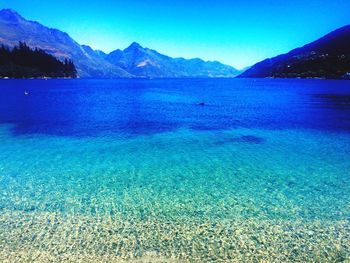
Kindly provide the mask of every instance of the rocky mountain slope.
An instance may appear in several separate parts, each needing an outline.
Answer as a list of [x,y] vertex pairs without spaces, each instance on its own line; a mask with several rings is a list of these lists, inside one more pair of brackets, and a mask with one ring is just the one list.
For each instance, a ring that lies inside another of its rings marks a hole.
[[117,50],[109,54],[100,51],[96,51],[85,45],[81,45],[71,38],[68,34],[56,29],[52,29],[44,26],[37,22],[27,20],[13,10],[9,9],[4,9],[0,11],[0,44],[10,47],[17,45],[20,41],[25,43],[32,48],[39,48],[61,60],[68,59],[72,59],[77,68],[79,77],[102,78],[117,78],[140,77],[162,78],[165,77],[234,77],[240,72],[229,66],[216,62],[205,62],[199,59],[193,59],[173,58],[160,54],[153,50],[141,47],[138,43],[134,43],[129,47],[124,50]]
[[239,77],[250,78],[273,77],[290,78],[294,78],[298,77],[303,78],[348,78],[350,70],[350,26],[345,26],[327,35],[316,41],[283,55],[268,59],[258,63],[240,75]]
[[142,47],[139,43],[134,43],[124,50],[117,50],[110,53],[106,58],[110,63],[119,67],[134,75],[144,77],[224,77],[234,77],[238,75],[239,71],[229,66],[216,62],[206,62],[200,59],[192,59],[174,58],[161,54],[154,50]]

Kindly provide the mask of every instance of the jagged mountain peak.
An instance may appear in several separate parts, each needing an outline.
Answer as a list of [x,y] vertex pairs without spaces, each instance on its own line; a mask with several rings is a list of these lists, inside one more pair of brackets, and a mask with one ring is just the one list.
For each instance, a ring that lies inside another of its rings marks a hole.
[[212,62],[206,62],[198,58],[193,59],[173,58],[159,53],[155,50],[143,47],[139,43],[134,42],[127,48],[123,50],[116,50],[107,55],[106,59],[111,63],[138,77],[153,77],[157,78],[176,77],[235,77],[239,72],[230,66],[224,65],[216,61]]
[[143,47],[138,42],[133,42],[130,46],[123,50],[116,50],[107,55],[104,52],[93,49],[89,46],[79,44],[71,38],[68,34],[56,29],[52,29],[44,26],[37,22],[27,20],[21,16],[16,11],[9,9],[4,9],[0,11],[0,43],[10,47],[16,45],[19,41],[26,42],[29,46],[33,48],[37,47],[62,60],[66,58],[72,59],[76,66],[80,77],[103,78],[126,77],[229,77],[233,77],[238,74],[237,70],[229,66],[218,63],[205,62],[198,59],[191,60],[183,59],[175,59],[159,53],[155,50]]
[[5,8],[0,10],[0,15],[4,15],[5,14],[10,15],[21,16],[17,13],[18,12],[10,8]]
[[4,9],[0,10],[0,17],[6,20],[10,21],[14,21],[25,20],[21,15],[14,10],[12,9]]
[[27,43],[32,48],[39,48],[61,60],[63,60],[67,58],[72,59],[76,66],[80,77],[92,77],[96,78],[111,77],[131,77],[130,74],[106,61],[103,55],[91,50],[86,46],[81,46],[66,33],[56,29],[49,28],[37,22],[27,20],[21,16],[16,11],[9,9],[0,10],[0,44],[10,47],[17,45],[19,41]]
[[141,50],[145,49],[139,44],[140,43],[134,42],[123,51]]

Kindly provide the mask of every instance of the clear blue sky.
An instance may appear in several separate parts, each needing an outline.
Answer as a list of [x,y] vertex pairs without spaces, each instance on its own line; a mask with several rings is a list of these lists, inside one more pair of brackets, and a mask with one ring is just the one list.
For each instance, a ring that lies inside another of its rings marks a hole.
[[124,48],[134,41],[168,55],[177,57],[181,56],[187,58],[199,57],[208,60],[218,60],[227,64],[240,68],[251,65],[260,60],[282,53],[311,41],[339,27],[350,24],[350,0],[219,0],[159,0],[63,0],[57,1],[45,0],[0,0],[0,8],[13,8],[26,18],[38,21],[50,27],[57,28],[68,33],[81,44],[87,44],[95,48],[108,52],[118,48]]

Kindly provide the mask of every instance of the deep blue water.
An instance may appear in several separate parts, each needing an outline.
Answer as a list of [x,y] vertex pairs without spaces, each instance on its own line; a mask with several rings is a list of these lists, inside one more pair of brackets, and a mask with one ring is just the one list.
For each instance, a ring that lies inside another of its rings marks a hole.
[[[65,136],[102,136],[112,133],[119,133],[129,136],[159,133],[184,128],[195,130],[224,130],[236,128],[289,129],[308,128],[320,130],[350,130],[350,84],[346,81],[300,80],[190,79],[180,80],[172,80],[18,80],[1,81],[0,96],[0,123],[14,125],[13,134],[38,133]],[[202,102],[206,102],[205,108],[197,105]],[[24,95],[25,90],[29,92],[29,96]]]
[[[48,244],[52,252],[67,242],[65,253],[78,254],[88,248],[92,255],[114,255],[116,245],[125,256],[135,255],[144,256],[149,252],[168,257],[209,260],[211,251],[225,261],[237,255],[254,260],[267,259],[258,254],[263,250],[275,260],[274,255],[279,255],[281,261],[302,260],[311,257],[315,260],[350,257],[350,241],[348,236],[350,213],[350,81],[305,80],[176,79],[164,80],[0,80],[0,228],[0,249],[36,253]],[[141,233],[130,244],[119,236],[126,229],[132,233]],[[264,250],[256,240],[257,236],[268,243]],[[78,240],[71,246],[61,235]],[[77,225],[82,228],[80,235],[71,230]],[[51,224],[53,215],[62,227]],[[43,239],[49,228],[52,236]],[[107,243],[118,236],[116,244]]]

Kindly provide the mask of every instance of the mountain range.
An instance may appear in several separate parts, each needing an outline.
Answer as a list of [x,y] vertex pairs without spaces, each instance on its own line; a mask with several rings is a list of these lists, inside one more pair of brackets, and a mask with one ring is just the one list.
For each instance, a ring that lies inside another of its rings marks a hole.
[[116,50],[107,55],[101,51],[97,51],[86,45],[81,45],[71,38],[68,34],[56,29],[52,29],[44,26],[37,22],[27,20],[13,10],[9,9],[4,9],[0,11],[0,44],[12,48],[20,42],[25,42],[29,47],[41,49],[61,60],[70,59],[75,63],[79,77],[92,78],[166,78],[189,77],[236,77],[240,72],[233,67],[216,62],[207,62],[200,59],[195,59],[173,58],[161,54],[154,50],[142,47],[139,43],[133,43],[127,48],[123,50]]
[[345,26],[326,35],[318,40],[299,48],[293,50],[288,53],[271,58],[258,63],[242,73],[239,77],[246,78],[264,78],[268,77],[289,78],[328,78],[332,79],[345,78],[350,78],[350,26]]
[[346,26],[334,31],[323,37],[311,43],[281,55],[264,60],[242,71],[215,61],[207,62],[197,58],[195,59],[174,58],[161,54],[154,50],[142,47],[139,43],[133,43],[124,50],[118,49],[108,54],[85,45],[80,45],[67,34],[59,30],[46,27],[37,22],[27,20],[12,9],[2,9],[0,13],[0,44],[12,48],[20,42],[25,42],[29,47],[41,49],[62,61],[69,59],[73,60],[78,72],[78,77],[93,78],[150,78],[219,77],[264,78],[350,78],[350,26]]

